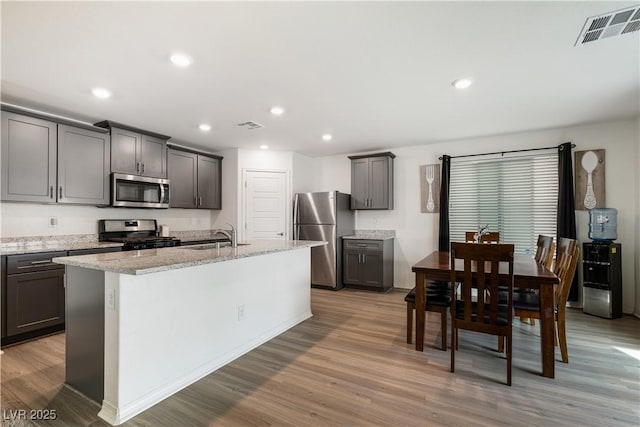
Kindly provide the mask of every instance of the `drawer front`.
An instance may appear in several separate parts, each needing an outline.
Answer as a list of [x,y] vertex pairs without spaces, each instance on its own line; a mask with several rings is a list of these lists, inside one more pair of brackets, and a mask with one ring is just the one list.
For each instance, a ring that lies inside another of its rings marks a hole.
[[344,239],[344,246],[349,249],[372,250],[377,250],[382,251],[383,247],[383,241],[377,240],[364,240]]
[[52,258],[67,256],[67,251],[58,251],[54,252],[46,252],[34,254],[14,255],[7,256],[7,275],[26,273],[41,271],[60,269],[64,269],[64,265],[52,262]]

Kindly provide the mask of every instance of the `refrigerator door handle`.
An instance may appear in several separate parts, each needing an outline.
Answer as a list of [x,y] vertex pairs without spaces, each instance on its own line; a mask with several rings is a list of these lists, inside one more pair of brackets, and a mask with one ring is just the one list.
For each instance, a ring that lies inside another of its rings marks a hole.
[[299,197],[296,193],[294,200],[293,214],[294,230],[294,240],[299,240],[298,223],[299,223],[298,216],[298,211],[299,207],[298,205],[299,201]]

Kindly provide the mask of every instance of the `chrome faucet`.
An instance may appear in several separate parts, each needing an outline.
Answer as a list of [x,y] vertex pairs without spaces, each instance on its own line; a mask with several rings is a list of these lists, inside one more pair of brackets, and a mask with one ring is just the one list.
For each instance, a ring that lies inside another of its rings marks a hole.
[[231,226],[231,230],[230,232],[226,230],[220,229],[216,230],[215,234],[221,234],[228,238],[229,239],[231,243],[231,247],[237,247],[237,233],[235,228],[232,224],[228,223],[227,224]]

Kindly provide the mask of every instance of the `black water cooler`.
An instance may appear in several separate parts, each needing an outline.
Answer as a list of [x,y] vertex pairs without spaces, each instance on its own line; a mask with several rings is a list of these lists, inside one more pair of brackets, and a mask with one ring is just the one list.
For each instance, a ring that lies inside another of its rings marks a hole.
[[622,283],[621,260],[621,245],[613,242],[617,237],[617,210],[612,208],[597,208],[589,211],[589,237],[593,241],[589,243],[583,243],[583,309],[585,313],[607,318],[616,318],[622,316]]

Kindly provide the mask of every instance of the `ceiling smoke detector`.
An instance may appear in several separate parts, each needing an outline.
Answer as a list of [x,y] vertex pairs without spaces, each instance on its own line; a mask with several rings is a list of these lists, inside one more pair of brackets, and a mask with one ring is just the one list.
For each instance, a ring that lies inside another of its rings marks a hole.
[[246,121],[248,122],[238,123],[237,126],[245,128],[249,130],[252,130],[261,128],[265,127],[263,125],[253,121]]
[[628,8],[595,16],[588,18],[574,46],[580,46],[593,41],[635,32],[640,30],[640,5]]

